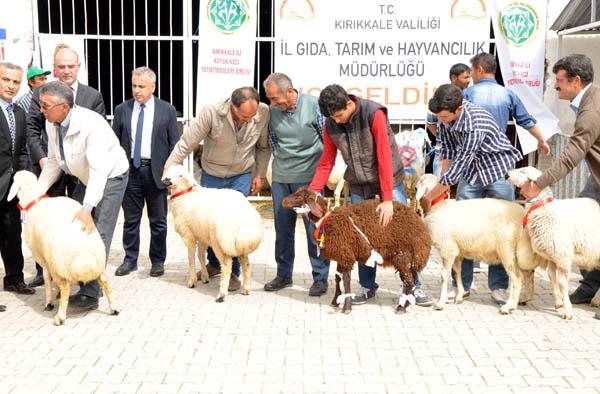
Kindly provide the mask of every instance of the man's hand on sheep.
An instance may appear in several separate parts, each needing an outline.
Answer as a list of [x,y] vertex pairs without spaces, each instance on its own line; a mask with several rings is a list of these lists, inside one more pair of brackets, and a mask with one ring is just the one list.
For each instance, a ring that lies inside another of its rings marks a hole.
[[48,157],[43,157],[45,158],[41,158],[38,163],[41,169],[43,169],[48,159],[46,158]]
[[81,230],[89,234],[90,233],[94,232],[96,229],[91,213],[83,209],[80,209],[76,214],[73,219],[73,221],[79,220],[82,224]]
[[528,200],[530,200],[538,196],[541,190],[538,186],[534,181],[528,181],[530,182],[526,182],[521,186],[520,193]]
[[252,195],[255,195],[261,190],[262,186],[262,181],[261,177],[258,176],[254,176],[252,180],[251,190],[250,191]]
[[394,211],[393,205],[392,201],[385,201],[381,203],[380,203],[376,209],[376,212],[380,213],[379,214],[379,224],[384,227],[388,225],[392,219]]

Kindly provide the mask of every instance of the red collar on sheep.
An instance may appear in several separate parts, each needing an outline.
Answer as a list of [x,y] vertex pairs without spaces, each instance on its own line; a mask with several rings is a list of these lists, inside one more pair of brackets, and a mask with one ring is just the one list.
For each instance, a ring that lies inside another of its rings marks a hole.
[[17,206],[20,211],[27,211],[33,207],[36,204],[43,199],[48,197],[49,196],[45,194],[40,196],[37,199],[33,200],[28,204],[24,207],[19,203],[18,202]]
[[543,206],[548,203],[553,201],[553,197],[547,197],[543,199],[530,206],[527,211],[523,218],[523,227],[527,226],[528,221],[528,217],[531,212]]
[[174,199],[190,192],[193,191],[193,186],[190,186],[190,187],[182,191],[176,193],[170,196],[170,200],[172,200]]
[[431,207],[444,200],[449,198],[449,192],[448,192],[440,194],[438,197],[437,197],[432,200],[431,203]]
[[327,222],[332,211],[328,211],[315,225],[315,229],[313,233],[313,239],[319,243],[318,245],[320,249],[321,248],[322,248],[325,238],[325,233],[324,228]]

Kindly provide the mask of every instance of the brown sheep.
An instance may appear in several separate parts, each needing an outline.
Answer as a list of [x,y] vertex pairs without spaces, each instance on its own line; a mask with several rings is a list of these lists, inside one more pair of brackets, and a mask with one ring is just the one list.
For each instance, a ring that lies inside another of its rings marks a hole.
[[[317,225],[315,235],[324,258],[337,261],[336,289],[332,305],[337,307],[339,296],[344,298],[342,312],[347,313],[351,312],[350,285],[350,274],[356,261],[364,265],[375,250],[383,259],[383,267],[394,266],[403,283],[403,294],[396,309],[396,313],[404,313],[410,301],[417,274],[425,267],[430,253],[431,241],[428,231],[422,219],[410,208],[398,202],[394,202],[394,215],[389,225],[385,227],[380,226],[376,208],[381,202],[377,200],[368,200],[345,207],[341,207],[330,210],[325,199],[310,189],[302,188],[284,199],[281,205],[285,208],[303,208],[311,221]],[[344,281],[344,294],[340,288],[340,280]]]

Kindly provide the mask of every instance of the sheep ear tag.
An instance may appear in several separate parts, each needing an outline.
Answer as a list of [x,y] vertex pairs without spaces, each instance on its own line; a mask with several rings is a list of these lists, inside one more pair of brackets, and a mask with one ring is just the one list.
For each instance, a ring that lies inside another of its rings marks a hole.
[[373,250],[371,250],[371,252],[370,256],[365,263],[366,266],[371,267],[375,267],[375,264],[379,265],[383,264],[383,258],[377,251]]

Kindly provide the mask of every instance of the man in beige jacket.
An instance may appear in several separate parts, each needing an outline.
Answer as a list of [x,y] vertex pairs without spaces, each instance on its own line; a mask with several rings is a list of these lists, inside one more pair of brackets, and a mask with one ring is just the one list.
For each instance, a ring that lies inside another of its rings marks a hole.
[[[521,194],[530,199],[537,197],[541,190],[553,184],[563,178],[577,166],[584,158],[589,168],[591,174],[580,196],[594,199],[600,203],[600,86],[593,84],[594,72],[591,59],[584,55],[577,54],[567,56],[559,60],[553,67],[553,71],[556,75],[556,82],[555,87],[561,99],[569,100],[576,115],[575,127],[574,132],[568,143],[556,162],[535,181],[525,185],[521,189]],[[570,295],[570,299],[573,304],[580,304],[589,303],[596,292],[600,287],[600,270],[596,269],[589,272],[582,270],[583,279],[579,287]],[[600,319],[600,310],[595,315],[595,319]]]
[[[269,110],[267,105],[259,102],[259,93],[252,87],[244,87],[234,90],[230,98],[224,101],[206,106],[191,122],[188,130],[183,134],[165,163],[165,170],[175,164],[179,164],[203,142],[201,162],[202,172],[200,183],[202,187],[215,188],[227,188],[236,190],[247,196],[250,192],[254,194],[260,191],[270,157],[268,138]],[[240,289],[240,265],[238,260],[234,259],[229,285],[229,292]],[[210,278],[221,273],[220,265],[212,249],[207,248],[208,261],[207,268]]]

